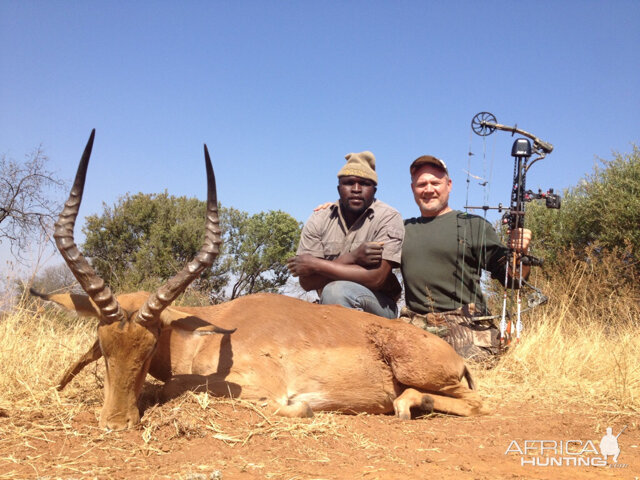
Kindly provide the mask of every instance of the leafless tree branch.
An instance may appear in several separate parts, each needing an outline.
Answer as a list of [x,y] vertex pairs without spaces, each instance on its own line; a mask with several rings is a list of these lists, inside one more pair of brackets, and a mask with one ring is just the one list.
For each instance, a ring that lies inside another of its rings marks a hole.
[[61,207],[61,201],[57,201],[57,192],[65,190],[65,183],[47,168],[48,158],[40,146],[25,156],[25,161],[20,162],[2,155],[0,163],[0,243],[9,242],[11,252],[16,260],[24,260],[23,253],[31,240],[38,238],[43,232],[48,233]]

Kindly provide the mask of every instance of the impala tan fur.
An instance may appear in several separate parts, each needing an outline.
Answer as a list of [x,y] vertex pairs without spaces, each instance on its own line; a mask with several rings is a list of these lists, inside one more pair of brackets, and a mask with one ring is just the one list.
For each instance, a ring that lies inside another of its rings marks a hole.
[[220,242],[214,175],[205,145],[208,186],[207,235],[203,246],[196,258],[155,293],[138,292],[115,297],[78,250],[73,239],[73,227],[78,211],[94,135],[93,131],[80,163],[73,189],[57,224],[55,236],[60,251],[88,296],[71,294],[49,295],[31,292],[79,314],[99,318],[98,340],[61,378],[58,388],[62,389],[84,366],[104,356],[106,365],[105,400],[100,419],[101,427],[116,429],[131,427],[139,422],[138,399],[147,373],[165,382],[165,396],[171,397],[190,389],[206,389],[213,395],[239,397],[264,403],[276,414],[297,417],[311,416],[314,410],[379,413],[393,412],[402,419],[410,419],[412,407],[466,416],[484,413],[480,397],[473,389],[473,380],[462,358],[443,340],[412,325],[337,306],[323,306],[280,295],[262,294],[246,296],[224,304],[206,307],[174,307],[169,304],[216,258]]

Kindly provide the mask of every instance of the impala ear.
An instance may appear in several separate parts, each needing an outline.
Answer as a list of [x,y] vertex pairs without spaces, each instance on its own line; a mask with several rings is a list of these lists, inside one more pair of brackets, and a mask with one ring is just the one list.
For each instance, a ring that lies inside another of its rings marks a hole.
[[100,314],[99,310],[92,300],[87,295],[75,294],[57,294],[49,295],[41,293],[31,288],[30,291],[31,294],[44,300],[53,302],[70,311],[75,311],[78,315],[91,317],[100,318]]
[[226,334],[230,334],[236,331],[236,329],[225,329],[207,322],[196,316],[178,310],[171,307],[167,307],[162,312],[160,317],[163,328],[170,328],[197,335]]
[[102,357],[102,352],[99,344],[99,340],[96,340],[90,349],[79,359],[72,365],[66,371],[59,381],[56,388],[60,391],[86,366],[91,363],[96,361]]

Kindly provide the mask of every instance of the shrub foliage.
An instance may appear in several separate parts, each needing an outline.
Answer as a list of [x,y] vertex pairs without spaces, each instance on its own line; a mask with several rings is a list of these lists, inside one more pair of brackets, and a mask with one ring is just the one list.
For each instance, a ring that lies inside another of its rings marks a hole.
[[625,275],[631,271],[636,275],[640,272],[640,149],[634,145],[631,153],[625,154],[614,153],[612,160],[600,159],[592,174],[588,175],[575,187],[564,191],[562,208],[558,210],[548,210],[541,204],[533,202],[528,206],[527,215],[528,226],[533,232],[537,254],[544,257],[546,261],[555,264],[562,258],[569,249],[579,258],[585,260],[601,252],[617,252],[625,262],[621,274]]
[[[206,203],[197,199],[171,196],[165,192],[160,194],[148,194],[124,195],[111,207],[105,206],[102,214],[87,217],[83,231],[86,237],[83,250],[100,276],[116,290],[152,290],[172,276],[197,254],[203,243]],[[207,269],[193,285],[195,289],[206,292],[210,300],[215,302],[259,291],[278,291],[286,282],[289,276],[285,262],[286,258],[294,254],[301,228],[300,223],[288,214],[281,211],[262,212],[254,215],[232,208],[220,207],[220,224],[223,234],[223,243],[221,253],[211,269]]]

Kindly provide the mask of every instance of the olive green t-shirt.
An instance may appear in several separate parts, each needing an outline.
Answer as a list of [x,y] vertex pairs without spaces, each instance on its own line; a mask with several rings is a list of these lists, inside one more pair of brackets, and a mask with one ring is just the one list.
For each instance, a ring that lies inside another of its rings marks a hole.
[[506,258],[509,250],[501,244],[493,227],[481,217],[454,210],[440,216],[405,219],[405,236],[402,251],[401,266],[405,289],[405,296],[407,307],[420,314],[453,310],[473,302],[481,311],[486,309],[486,304],[480,283],[482,270],[488,270],[493,278],[504,279]]

